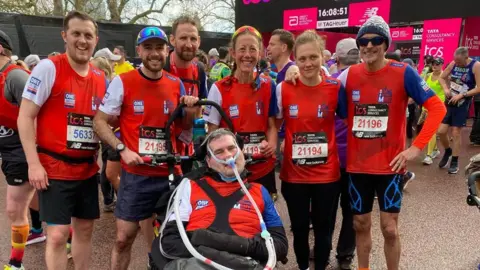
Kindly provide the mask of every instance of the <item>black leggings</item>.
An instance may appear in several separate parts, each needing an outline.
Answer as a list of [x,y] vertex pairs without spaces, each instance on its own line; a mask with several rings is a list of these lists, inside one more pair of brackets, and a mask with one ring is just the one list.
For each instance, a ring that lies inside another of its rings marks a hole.
[[264,186],[270,194],[275,193],[277,193],[276,184],[275,169],[274,169],[266,175],[252,182],[258,183]]
[[295,184],[282,182],[281,190],[287,204],[289,214],[294,238],[293,245],[299,269],[304,270],[309,267],[309,226],[311,217],[315,239],[314,242],[315,270],[322,270],[326,268],[332,247],[332,237],[335,221],[335,212],[337,208],[338,200],[338,196],[340,192],[340,181],[335,182],[323,184]]

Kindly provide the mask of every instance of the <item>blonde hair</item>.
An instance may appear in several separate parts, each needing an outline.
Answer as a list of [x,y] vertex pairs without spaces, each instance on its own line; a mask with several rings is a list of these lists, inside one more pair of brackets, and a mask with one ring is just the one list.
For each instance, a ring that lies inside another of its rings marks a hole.
[[113,70],[111,66],[109,61],[106,58],[102,57],[96,57],[91,60],[93,65],[103,71],[104,71],[105,75],[109,81],[113,79]]
[[325,49],[325,43],[321,36],[318,35],[316,31],[312,30],[306,30],[296,38],[294,48],[293,50],[294,52],[295,57],[298,46],[313,42],[316,43],[321,55],[323,56],[323,52]]

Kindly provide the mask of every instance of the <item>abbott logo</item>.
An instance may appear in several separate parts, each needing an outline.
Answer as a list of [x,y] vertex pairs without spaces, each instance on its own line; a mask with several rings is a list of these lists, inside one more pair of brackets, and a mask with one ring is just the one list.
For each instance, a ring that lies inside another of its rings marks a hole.
[[291,26],[298,26],[299,24],[299,16],[289,16],[288,21],[288,25]]
[[392,38],[396,38],[400,37],[400,31],[396,30],[397,31],[393,31],[392,34]]
[[379,9],[378,7],[374,7],[370,8],[367,8],[363,17],[364,18],[369,18],[375,15],[377,15],[377,13]]

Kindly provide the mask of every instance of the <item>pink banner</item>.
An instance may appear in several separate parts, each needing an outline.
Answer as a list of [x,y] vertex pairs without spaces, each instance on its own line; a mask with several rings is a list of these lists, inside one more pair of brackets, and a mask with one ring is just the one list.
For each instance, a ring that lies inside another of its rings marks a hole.
[[365,2],[355,3],[351,3],[349,6],[349,11],[348,26],[355,26],[359,27],[364,24],[366,20],[368,20],[371,16],[376,15],[381,16],[389,24],[390,4],[390,0],[378,0],[376,1]]
[[463,39],[461,43],[461,44],[469,49],[469,55],[472,56],[476,56],[476,57],[480,56],[480,17],[470,17],[472,18],[467,18],[465,22]]
[[461,18],[454,18],[450,19],[428,20],[424,22],[423,32],[418,70],[421,71],[424,65],[424,55],[431,55],[434,57],[442,57],[445,61],[445,66],[449,64],[453,60],[454,52],[459,44],[460,35],[462,20]]
[[317,19],[317,8],[304,8],[306,9],[284,10],[284,29],[292,31],[299,30],[316,29]]
[[390,30],[391,36],[393,41],[408,41],[413,40],[413,27],[399,27],[395,28],[391,28]]

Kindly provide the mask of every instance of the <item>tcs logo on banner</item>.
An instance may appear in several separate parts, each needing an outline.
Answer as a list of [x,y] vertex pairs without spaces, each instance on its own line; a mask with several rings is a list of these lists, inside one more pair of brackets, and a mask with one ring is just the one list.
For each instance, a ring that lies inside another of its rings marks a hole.
[[243,0],[244,5],[253,4],[259,4],[263,2],[263,3],[267,3],[271,1],[272,0]]
[[[444,53],[444,47],[442,46],[430,46],[427,44],[425,44],[424,56],[425,55],[430,55],[434,57],[443,57]],[[440,35],[440,30],[438,29],[428,29],[427,31],[427,35]]]

